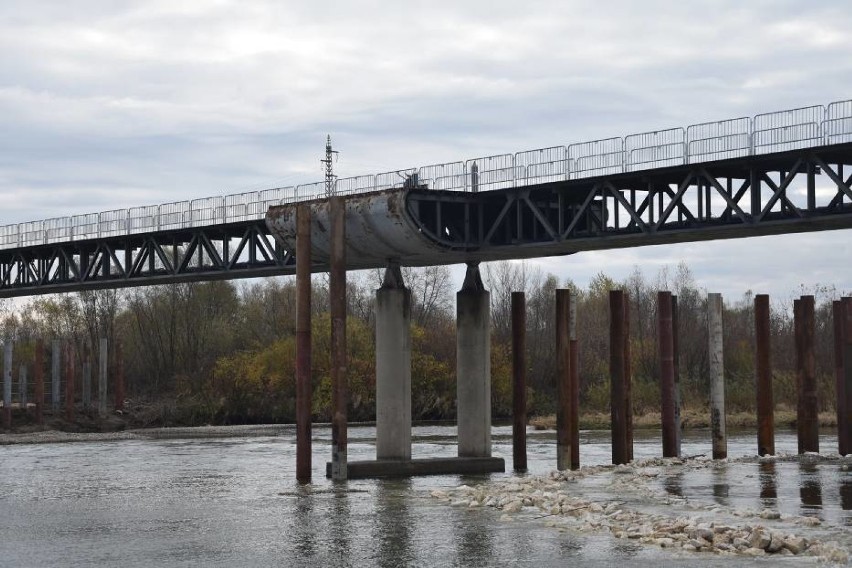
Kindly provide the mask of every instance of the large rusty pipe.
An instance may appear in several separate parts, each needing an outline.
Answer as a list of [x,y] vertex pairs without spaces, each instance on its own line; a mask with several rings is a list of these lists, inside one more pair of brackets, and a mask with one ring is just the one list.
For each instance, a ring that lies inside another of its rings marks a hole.
[[660,365],[661,405],[662,437],[662,447],[663,457],[678,457],[677,438],[677,429],[675,409],[676,399],[675,390],[674,355],[672,319],[672,294],[668,291],[659,291],[657,297],[657,319],[658,345]]
[[513,381],[513,466],[515,471],[523,472],[527,470],[526,429],[526,315],[525,292],[512,292],[511,296],[512,316],[512,359]]
[[570,446],[570,470],[576,470],[580,468],[579,443],[579,350],[577,334],[577,303],[576,298],[573,294],[570,298],[569,319],[569,335],[570,339],[569,362],[569,397],[570,401],[568,423]]
[[803,296],[794,303],[795,333],[796,337],[798,401],[797,408],[797,418],[798,450],[800,454],[807,452],[819,452],[818,421],[817,393],[815,369],[814,338],[814,308],[815,304],[813,296]]
[[613,290],[609,292],[610,308],[610,346],[611,416],[612,460],[614,464],[627,464],[626,437],[625,381],[624,342],[624,293],[620,290]]
[[632,393],[632,362],[630,336],[630,299],[628,294],[624,294],[624,327],[623,332],[624,342],[623,346],[624,352],[624,387],[625,431],[625,449],[626,453],[625,457],[627,462],[633,461],[633,416]]
[[678,299],[676,295],[672,295],[672,335],[674,379],[675,415],[676,447],[677,455],[681,456],[681,440],[682,436],[681,427],[681,398],[679,356],[679,336],[678,305]]
[[330,209],[330,230],[331,246],[329,294],[330,292],[331,338],[331,351],[332,407],[333,416],[332,423],[332,480],[346,480],[348,476],[347,461],[347,410],[348,398],[346,340],[346,269],[345,246],[345,203],[342,197],[333,197],[329,199]]
[[764,294],[755,295],[754,304],[755,333],[756,387],[756,399],[758,430],[758,456],[775,455],[774,432],[774,403],[770,355],[771,351],[770,342],[770,309],[769,296]]
[[846,397],[847,386],[845,381],[844,358],[845,339],[844,335],[845,319],[845,308],[843,300],[833,302],[832,306],[834,345],[835,375],[836,405],[838,436],[838,451],[840,455],[850,455],[850,430],[848,422],[847,395]]
[[712,455],[713,459],[727,459],[726,415],[725,410],[724,366],[723,323],[723,303],[721,294],[711,292],[708,296],[708,340],[710,383]]
[[844,417],[842,421],[845,430],[846,450],[847,455],[852,453],[852,297],[844,297],[843,302],[843,365],[845,402],[844,407]]
[[36,420],[39,425],[44,424],[44,400],[45,396],[44,381],[44,343],[43,339],[38,339],[36,343],[34,378],[35,383],[34,387]]
[[297,454],[296,459],[296,477],[298,483],[310,483],[312,476],[312,444],[311,440],[312,430],[311,418],[312,386],[311,382],[312,370],[311,352],[312,346],[311,323],[311,249],[310,206],[300,205],[297,209],[296,272],[296,427]]
[[557,368],[557,470],[569,469],[571,464],[571,439],[569,430],[570,410],[570,328],[570,291],[566,289],[556,289],[556,346]]

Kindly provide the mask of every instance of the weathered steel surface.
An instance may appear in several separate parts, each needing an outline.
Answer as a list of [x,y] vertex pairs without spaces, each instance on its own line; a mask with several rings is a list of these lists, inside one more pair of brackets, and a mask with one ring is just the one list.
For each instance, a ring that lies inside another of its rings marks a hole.
[[839,300],[832,303],[835,373],[836,410],[838,433],[838,451],[840,455],[849,455],[850,451],[849,429],[847,424],[846,391],[844,364],[844,321],[845,317],[843,300]]
[[725,459],[727,455],[726,420],[725,408],[723,330],[723,304],[721,294],[711,292],[708,296],[708,326],[710,381],[712,455],[713,459]]
[[672,317],[672,293],[667,291],[659,291],[657,299],[657,314],[658,344],[660,363],[661,395],[662,445],[663,457],[678,457],[677,430],[675,407],[676,402],[675,387],[674,356]]
[[311,419],[312,386],[311,381],[312,368],[311,355],[311,300],[310,207],[300,206],[297,212],[297,229],[296,304],[296,399],[297,445],[296,476],[298,483],[310,483],[312,466]]
[[557,367],[557,470],[569,469],[571,465],[571,439],[569,426],[571,405],[570,334],[570,290],[559,288],[556,292],[556,345]]
[[[330,226],[328,231],[330,240],[330,272],[329,285],[331,328],[331,369],[332,391],[332,479],[337,480],[347,480],[347,425],[348,387],[346,343],[346,251],[345,201],[340,197],[334,197],[328,200],[330,211]],[[315,229],[312,235],[318,235]]]
[[798,449],[799,453],[812,452],[819,452],[818,417],[818,407],[814,344],[815,322],[815,302],[813,296],[803,296],[794,302],[794,319],[797,353],[797,376],[798,394],[797,417]]
[[774,403],[770,354],[770,307],[768,295],[760,294],[755,296],[754,306],[756,352],[756,393],[758,432],[758,456],[775,455],[774,432]]
[[511,292],[512,314],[512,359],[513,381],[513,467],[515,471],[522,472],[527,471],[526,428],[526,306],[524,292]]
[[682,436],[681,427],[681,398],[679,364],[679,331],[678,308],[678,299],[676,295],[672,295],[672,321],[674,382],[675,409],[676,441],[677,455],[681,455],[681,440]]
[[624,321],[623,338],[624,342],[623,346],[624,352],[624,396],[625,426],[625,442],[626,460],[629,464],[633,459],[633,416],[632,393],[632,361],[630,337],[630,300],[629,295],[624,293]]
[[577,470],[580,466],[579,414],[579,346],[577,334],[577,298],[571,295],[569,313],[569,335],[570,339],[569,362],[569,413],[567,422],[570,451],[570,459],[569,466],[571,470]]
[[852,297],[844,297],[843,302],[844,321],[843,326],[843,366],[845,399],[843,424],[845,424],[846,454],[852,453]]
[[624,359],[625,353],[624,343],[625,305],[625,293],[620,290],[614,290],[609,292],[610,306],[610,361],[612,460],[614,464],[624,464],[628,462],[627,439],[627,428],[626,389],[625,380],[627,369]]

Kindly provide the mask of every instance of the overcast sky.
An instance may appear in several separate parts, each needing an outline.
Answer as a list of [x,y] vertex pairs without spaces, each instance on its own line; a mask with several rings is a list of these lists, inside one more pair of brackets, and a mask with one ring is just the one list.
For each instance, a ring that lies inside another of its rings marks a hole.
[[[6,0],[0,4],[0,224],[317,181],[327,132],[340,152],[337,174],[350,176],[614,136],[852,98],[852,11],[846,1],[804,3],[800,0],[659,2],[556,1],[354,2],[223,1]],[[639,265],[652,277],[660,267],[687,261],[700,285],[736,298],[748,289],[786,296],[820,283],[852,290],[852,230],[591,253],[531,262],[583,285],[599,270],[621,279]]]

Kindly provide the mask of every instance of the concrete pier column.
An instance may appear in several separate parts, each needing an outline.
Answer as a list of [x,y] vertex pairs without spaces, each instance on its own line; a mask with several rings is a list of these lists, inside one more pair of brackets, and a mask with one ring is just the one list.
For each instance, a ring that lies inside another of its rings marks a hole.
[[13,344],[8,341],[4,344],[3,387],[3,423],[5,428],[11,428],[12,385],[12,366]]
[[796,349],[798,398],[797,413],[798,454],[802,454],[806,452],[819,452],[817,387],[816,382],[814,343],[815,317],[814,318],[815,303],[814,296],[803,296],[798,300],[794,301],[794,322]]
[[526,311],[525,292],[520,292],[512,292],[511,296],[512,330],[512,359],[513,381],[513,469],[517,472],[527,472],[526,424],[527,426],[526,371]]
[[311,409],[312,395],[312,368],[311,351],[312,347],[311,280],[311,211],[309,206],[301,205],[297,207],[296,268],[296,435],[297,441],[296,476],[298,483],[310,483],[312,476],[312,445],[311,441],[312,423]]
[[490,351],[490,294],[483,286],[478,263],[469,263],[462,288],[457,294],[457,393],[458,455],[462,457],[491,457],[491,374]]
[[657,299],[657,317],[658,345],[660,361],[661,405],[662,437],[662,457],[679,457],[677,425],[675,408],[676,402],[674,360],[674,342],[672,318],[672,293],[667,291],[659,291]]
[[332,391],[332,455],[331,476],[333,480],[339,481],[348,479],[347,458],[348,420],[347,414],[348,402],[347,357],[346,350],[346,269],[345,242],[345,203],[342,197],[333,197],[329,199],[330,213],[330,270],[329,285],[331,328],[331,369]]
[[52,347],[51,370],[52,409],[55,413],[60,408],[61,398],[61,393],[60,389],[61,377],[60,368],[61,370],[61,345],[59,340],[52,340]]
[[108,341],[106,337],[100,338],[99,351],[99,359],[100,363],[99,368],[98,397],[98,413],[103,416],[107,414],[107,408],[108,364]]
[[769,295],[755,295],[754,306],[756,349],[756,393],[758,432],[758,456],[775,455],[774,434],[774,403],[772,379],[772,372],[770,356],[771,351],[770,346],[770,314]]
[[44,343],[42,339],[38,339],[36,343],[36,347],[34,367],[34,396],[36,408],[36,420],[39,425],[44,424],[44,416],[43,412],[45,395],[44,382]]
[[710,394],[711,418],[712,454],[713,459],[725,459],[727,455],[726,421],[725,406],[724,372],[723,323],[722,317],[723,309],[723,303],[721,294],[711,292],[708,296],[708,319]]
[[411,291],[405,287],[399,265],[393,264],[386,268],[382,285],[376,292],[376,459],[411,460]]

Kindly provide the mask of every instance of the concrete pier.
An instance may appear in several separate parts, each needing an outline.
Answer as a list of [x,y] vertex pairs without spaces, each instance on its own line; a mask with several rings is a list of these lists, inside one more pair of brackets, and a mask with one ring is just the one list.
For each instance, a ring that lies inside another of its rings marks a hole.
[[675,386],[674,355],[672,312],[672,293],[667,291],[659,291],[657,299],[657,315],[658,345],[660,362],[661,410],[662,432],[662,457],[679,457],[679,451],[677,440],[679,427],[675,410],[676,401]]
[[100,338],[99,351],[99,371],[98,394],[98,413],[102,416],[107,414],[108,402],[107,394],[108,386],[108,342],[107,338]]
[[511,292],[512,335],[513,415],[513,469],[517,472],[527,472],[526,429],[527,422],[526,375],[526,305],[524,292]]
[[457,294],[457,414],[459,446],[457,454],[461,457],[491,457],[491,373],[490,350],[490,294],[484,287],[477,263],[469,263],[462,288]]
[[758,456],[775,455],[774,432],[774,401],[772,383],[772,372],[770,355],[771,351],[770,346],[770,311],[769,296],[761,294],[755,296],[754,302],[756,363],[756,399],[758,430]]
[[394,264],[386,268],[382,285],[376,292],[376,448],[377,460],[411,460],[411,293],[404,285],[400,266]]
[[724,373],[723,320],[722,321],[723,303],[721,294],[711,292],[708,296],[708,333],[709,343],[708,347],[709,359],[711,419],[712,453],[713,459],[725,459],[727,455],[726,420],[725,405]]
[[815,301],[814,296],[801,296],[799,300],[794,301],[794,322],[796,346],[796,358],[798,394],[797,415],[798,453],[819,452],[819,437],[818,432],[819,424],[814,344],[815,324]]

